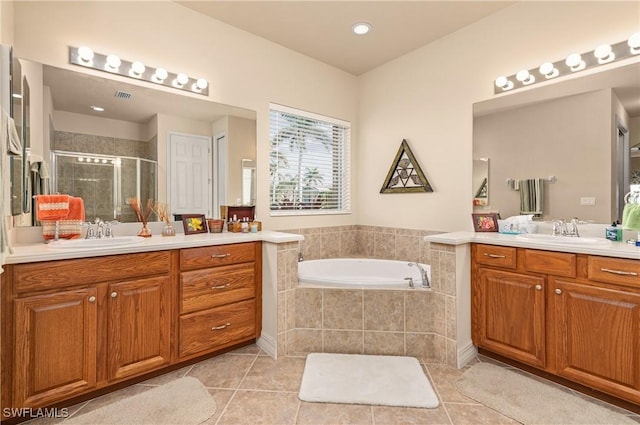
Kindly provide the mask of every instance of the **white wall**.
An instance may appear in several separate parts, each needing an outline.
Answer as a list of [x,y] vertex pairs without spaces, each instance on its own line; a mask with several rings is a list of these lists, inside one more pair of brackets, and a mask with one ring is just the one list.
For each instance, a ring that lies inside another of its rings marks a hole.
[[13,45],[14,18],[13,16],[14,2],[12,1],[0,1],[0,44]]
[[[17,2],[14,6],[14,44],[17,56],[54,66],[81,71],[68,63],[68,46],[89,45],[97,52],[106,53],[113,52],[127,59],[138,59],[153,66],[162,66],[171,71],[180,71],[209,80],[211,100],[257,111],[257,152],[258,188],[257,213],[268,229],[319,226],[356,223],[356,214],[314,217],[268,218],[269,155],[268,130],[269,125],[268,104],[273,102],[354,122],[356,118],[357,86],[356,77],[265,40],[229,26],[171,2],[65,2]],[[357,153],[357,126],[352,125],[353,155]],[[352,189],[357,192],[357,182]]]
[[[471,228],[472,196],[472,103],[493,98],[493,81],[497,76],[514,74],[520,69],[531,69],[546,61],[560,60],[572,52],[586,52],[605,42],[613,43],[625,40],[640,29],[640,2],[518,2],[512,6],[359,77],[358,118],[360,146],[355,158],[358,164],[356,203],[359,207],[361,224],[421,228],[451,231]],[[434,189],[434,194],[379,194],[379,189],[403,137],[407,139],[413,152]]]
[[228,141],[229,145],[228,156],[228,166],[229,178],[227,190],[228,198],[228,202],[236,203],[237,199],[242,199],[242,159],[256,159],[256,155],[255,148],[256,144],[255,135],[256,128],[255,121],[236,117],[229,117],[228,124]]
[[56,131],[72,132],[92,135],[112,137],[131,140],[148,140],[149,137],[147,125],[134,122],[99,117],[69,112],[65,111],[55,110],[53,113],[54,127]]

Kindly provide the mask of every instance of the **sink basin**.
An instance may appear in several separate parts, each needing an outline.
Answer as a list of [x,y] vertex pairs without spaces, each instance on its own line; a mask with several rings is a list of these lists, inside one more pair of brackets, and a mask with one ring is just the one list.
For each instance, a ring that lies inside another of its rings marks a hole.
[[520,234],[515,237],[519,239],[537,242],[562,245],[581,245],[585,246],[606,245],[610,244],[612,242],[604,238],[584,237],[576,237],[556,236],[545,234]]
[[61,240],[49,243],[48,247],[56,249],[94,249],[115,247],[138,244],[144,242],[144,238],[133,236],[121,236],[121,237],[94,239],[83,239]]

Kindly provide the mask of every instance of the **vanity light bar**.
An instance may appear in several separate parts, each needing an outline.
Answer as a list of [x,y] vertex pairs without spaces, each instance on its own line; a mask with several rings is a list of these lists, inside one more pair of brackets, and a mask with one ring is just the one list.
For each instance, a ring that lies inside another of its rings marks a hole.
[[494,93],[497,94],[517,89],[541,82],[600,66],[606,64],[626,59],[640,54],[640,33],[636,33],[627,40],[611,45],[604,44],[597,47],[592,51],[581,54],[573,53],[568,55],[566,59],[552,63],[547,61],[538,68],[528,70],[524,69],[508,77],[502,76],[498,77],[494,82]]
[[207,96],[209,92],[208,82],[204,78],[195,79],[183,73],[176,74],[169,72],[163,68],[155,68],[147,66],[138,60],[132,62],[124,60],[113,54],[105,55],[93,52],[90,48],[85,46],[77,47],[69,46],[69,62],[72,64],[140,80],[178,89]]

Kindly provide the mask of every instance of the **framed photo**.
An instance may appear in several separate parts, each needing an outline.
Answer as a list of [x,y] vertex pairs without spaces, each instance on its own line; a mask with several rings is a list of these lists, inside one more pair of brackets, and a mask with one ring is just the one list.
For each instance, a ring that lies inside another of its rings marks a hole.
[[205,215],[201,214],[182,214],[182,219],[184,230],[185,235],[202,233],[206,233],[208,231],[206,222]]
[[477,232],[498,232],[498,214],[494,213],[472,213],[474,229]]

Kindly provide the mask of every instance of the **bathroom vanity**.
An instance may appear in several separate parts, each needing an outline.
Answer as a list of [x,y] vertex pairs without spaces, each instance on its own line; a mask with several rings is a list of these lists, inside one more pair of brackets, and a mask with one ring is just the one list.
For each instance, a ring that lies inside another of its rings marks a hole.
[[633,403],[640,404],[640,264],[640,260],[574,252],[552,251],[527,247],[505,246],[474,242],[471,246],[472,340],[477,347]]
[[8,258],[2,278],[2,407],[34,408],[52,405],[85,395],[90,396],[144,377],[213,355],[226,349],[255,341],[262,333],[262,275],[263,241],[288,242],[294,235],[262,232],[253,235],[229,234],[178,235],[174,238],[150,238],[141,244],[103,249],[55,250],[40,243],[16,248],[16,254]]

